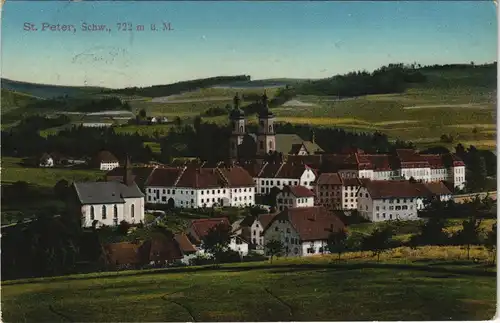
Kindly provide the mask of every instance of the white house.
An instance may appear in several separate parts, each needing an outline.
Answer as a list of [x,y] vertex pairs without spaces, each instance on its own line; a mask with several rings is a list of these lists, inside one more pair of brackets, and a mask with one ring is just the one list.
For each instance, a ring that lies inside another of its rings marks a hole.
[[54,167],[54,158],[53,158],[49,155],[45,153],[45,155],[44,153],[40,159],[39,166],[42,167]]
[[281,192],[278,193],[276,201],[277,209],[281,211],[288,207],[310,207],[314,206],[314,199],[315,195],[311,190],[303,186],[290,186],[286,185]]
[[260,170],[255,178],[257,194],[269,194],[272,188],[276,188],[282,190],[286,185],[291,186],[303,186],[309,189],[313,189],[313,186],[316,179],[316,172],[307,165],[291,163],[265,163]]
[[128,222],[137,224],[144,221],[144,195],[134,182],[126,184],[114,181],[112,182],[79,182],[73,184],[75,196],[76,207],[75,211],[81,218],[82,227],[91,227],[96,220],[98,225],[116,226],[123,220]]
[[118,159],[111,153],[108,151],[100,151],[92,160],[92,165],[97,168],[108,171],[118,167],[120,166]]
[[256,217],[248,216],[238,223],[233,228],[233,233],[241,236],[246,239],[249,243],[249,249],[263,254],[264,249],[264,245],[266,242],[264,239],[264,230],[274,217],[277,213],[273,214],[261,214]]
[[307,256],[317,254],[328,253],[327,246],[329,235],[333,232],[345,229],[344,223],[339,218],[322,207],[316,206],[315,207],[295,208],[289,208],[279,213],[275,216],[267,227],[264,232],[265,241],[278,240],[282,242],[285,248],[283,254],[287,256]]
[[199,168],[192,166],[187,166],[180,168],[155,168],[145,183],[146,199],[147,203],[169,204],[175,207],[188,208],[196,208],[220,206],[244,207],[255,205],[255,191],[254,182],[252,178],[245,169],[237,166],[225,168]]
[[412,183],[408,181],[368,181],[358,190],[358,210],[360,215],[373,222],[392,220],[418,220],[418,211],[424,207],[425,200],[431,198],[438,198],[444,202],[452,198],[452,194],[446,186],[442,183]]

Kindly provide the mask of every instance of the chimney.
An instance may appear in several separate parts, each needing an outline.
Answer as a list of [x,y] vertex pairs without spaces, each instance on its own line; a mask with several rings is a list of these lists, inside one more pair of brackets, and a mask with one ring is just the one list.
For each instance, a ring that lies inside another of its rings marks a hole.
[[123,183],[128,186],[132,184],[133,180],[133,178],[130,166],[130,160],[128,155],[127,153],[124,168],[124,174]]

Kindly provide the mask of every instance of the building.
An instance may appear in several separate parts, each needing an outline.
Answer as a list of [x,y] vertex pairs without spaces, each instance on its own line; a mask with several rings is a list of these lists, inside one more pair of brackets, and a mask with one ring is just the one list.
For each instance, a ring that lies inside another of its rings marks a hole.
[[289,208],[277,214],[266,227],[264,231],[264,239],[266,243],[272,240],[278,240],[282,242],[285,247],[284,254],[287,256],[307,256],[317,254],[328,253],[327,247],[329,235],[333,232],[339,231],[345,229],[345,225],[339,218],[322,207],[316,206],[315,207],[295,208]]
[[45,153],[41,156],[41,157],[39,161],[39,167],[54,167],[55,161],[54,163],[54,158],[52,158],[49,154]]
[[401,180],[399,181],[368,181],[364,183],[357,193],[358,201],[358,211],[360,215],[373,222],[392,220],[418,220],[418,210],[422,209],[426,200],[434,198],[438,198],[442,201],[446,201],[452,199],[452,193],[442,182],[432,183],[421,183]]
[[253,206],[255,203],[255,185],[253,179],[246,170],[238,166],[233,166],[225,168],[200,168],[196,166],[187,166],[178,168],[155,168],[145,183],[146,197],[146,203],[170,204],[173,207],[192,208],[219,207],[240,207]]
[[398,149],[392,154],[367,154],[359,149],[352,149],[339,154],[327,154],[303,156],[302,155],[288,156],[288,162],[301,163],[305,163],[314,168],[319,169],[321,173],[337,173],[343,178],[367,178],[371,180],[397,180],[404,179],[408,180],[412,178],[418,181],[427,182],[433,182],[446,181],[452,184],[453,188],[463,189],[465,185],[465,164],[459,157],[452,153],[446,154],[421,154],[412,149]]
[[272,214],[261,214],[256,217],[248,216],[235,225],[233,227],[233,233],[242,237],[249,242],[249,250],[253,250],[259,253],[263,253],[265,244],[263,230],[271,221],[277,213]]
[[275,116],[269,108],[268,97],[264,91],[261,101],[261,108],[258,114],[258,129],[256,134],[247,133],[246,126],[245,114],[240,108],[240,99],[237,93],[233,100],[233,108],[229,115],[230,127],[231,129],[229,157],[234,160],[241,159],[251,159],[257,157],[262,157],[270,153],[277,152],[286,155],[290,154],[295,155],[306,155],[323,152],[323,151],[314,141],[314,134],[311,141],[304,141],[298,135],[292,134],[277,134],[275,127]]
[[343,197],[342,193],[343,189],[343,182],[341,176],[337,173],[321,173],[314,185],[314,190],[316,197],[315,201],[315,205],[324,207],[329,210],[341,210],[344,204],[343,201]]
[[118,160],[113,154],[108,151],[101,151],[92,159],[91,164],[91,166],[94,167],[98,168],[101,170],[107,170],[107,171],[111,170],[120,166]]
[[290,186],[286,185],[281,192],[277,194],[276,206],[279,211],[282,211],[286,208],[306,207],[310,207],[314,206],[314,202],[315,196],[313,192],[309,189],[303,186]]
[[[190,225],[187,231],[187,235],[189,239],[195,247],[198,255],[203,254],[207,254],[204,248],[203,244],[203,240],[209,233],[213,229],[220,225],[224,226],[231,230],[229,222],[227,218],[210,218],[208,219],[200,219],[192,220]],[[242,257],[247,255],[249,250],[249,245],[245,238],[238,234],[232,232],[231,238],[228,245],[229,249],[238,252]]]
[[[149,166],[145,166],[135,167],[128,166],[130,171],[129,175],[136,183],[140,189],[144,192],[145,184],[150,177],[153,172],[159,166],[153,165]],[[122,182],[125,174],[125,169],[127,166],[123,166],[117,167],[106,173],[105,178],[106,181],[117,181]],[[127,159],[126,164],[131,162]]]
[[311,190],[312,190],[317,176],[315,170],[304,164],[298,164],[286,162],[280,163],[264,163],[254,178],[256,185],[256,193],[262,195],[271,193],[271,189],[276,188],[281,191],[286,185],[291,186],[303,186]]
[[69,204],[71,210],[81,218],[81,223],[82,227],[91,227],[95,224],[100,225],[116,226],[123,220],[133,224],[137,224],[144,221],[144,195],[133,181],[126,178],[124,183],[115,181],[109,182],[74,182]]

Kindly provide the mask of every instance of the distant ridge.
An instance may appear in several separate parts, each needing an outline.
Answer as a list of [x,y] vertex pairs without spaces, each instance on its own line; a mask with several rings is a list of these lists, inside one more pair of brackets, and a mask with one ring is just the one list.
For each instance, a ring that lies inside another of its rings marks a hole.
[[43,98],[47,99],[64,96],[71,96],[69,97],[92,95],[107,89],[106,88],[98,87],[74,86],[43,84],[12,80],[5,78],[1,78],[1,88],[17,93],[30,95],[34,97]]

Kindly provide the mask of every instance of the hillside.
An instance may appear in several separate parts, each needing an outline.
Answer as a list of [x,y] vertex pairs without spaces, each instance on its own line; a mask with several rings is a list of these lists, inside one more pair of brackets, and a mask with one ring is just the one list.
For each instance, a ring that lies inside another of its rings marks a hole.
[[96,87],[88,87],[64,86],[44,84],[39,84],[27,82],[9,80],[9,79],[1,78],[1,88],[7,90],[15,92],[27,94],[35,97],[42,98],[51,98],[68,96],[70,97],[87,96],[98,93],[104,89]]
[[[103,273],[7,282],[2,282],[2,312],[4,320],[10,322],[30,321],[71,322],[176,321],[350,321],[449,320],[488,320],[494,316],[496,303],[496,273],[483,264],[475,265],[471,262],[454,260],[432,260],[428,256],[412,261],[404,258],[383,261],[379,263],[368,259],[337,260],[328,256],[280,259],[271,264],[267,262],[223,265],[219,268],[199,267]],[[465,253],[457,247],[458,252]]]

